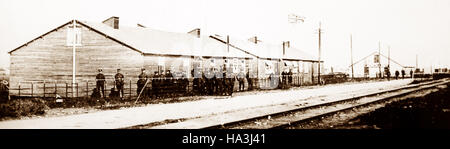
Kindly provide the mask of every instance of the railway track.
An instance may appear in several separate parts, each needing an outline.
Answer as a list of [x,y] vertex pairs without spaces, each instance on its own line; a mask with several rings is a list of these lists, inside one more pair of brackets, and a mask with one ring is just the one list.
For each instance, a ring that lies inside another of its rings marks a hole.
[[442,79],[440,80],[428,81],[423,83],[413,84],[388,89],[364,90],[349,92],[344,92],[336,94],[332,94],[325,96],[319,96],[296,100],[287,103],[244,109],[222,113],[218,113],[206,116],[181,119],[179,120],[174,119],[168,122],[158,123],[151,123],[124,128],[141,129],[262,129],[281,128],[302,122],[315,119],[335,113],[381,101],[410,94],[414,92],[431,88],[444,84],[450,83],[450,79]]
[[442,79],[444,80],[439,80],[405,86],[375,93],[371,93],[367,94],[327,103],[314,105],[309,106],[276,113],[268,114],[263,116],[255,117],[243,120],[236,121],[213,126],[205,127],[207,129],[274,129],[285,128],[293,125],[318,119],[344,111],[349,110],[360,107],[366,106],[398,97],[404,96],[414,92],[434,88],[438,86],[450,83],[450,80],[446,79]]

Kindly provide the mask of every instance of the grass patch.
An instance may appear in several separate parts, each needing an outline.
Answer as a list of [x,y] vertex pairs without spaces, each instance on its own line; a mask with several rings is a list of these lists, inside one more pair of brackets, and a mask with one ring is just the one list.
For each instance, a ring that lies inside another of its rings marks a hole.
[[45,110],[49,109],[50,108],[46,105],[46,101],[38,98],[31,98],[27,99],[11,100],[4,103],[0,104],[0,119],[3,119],[9,117],[15,118],[17,117],[35,115],[41,115],[45,114]]

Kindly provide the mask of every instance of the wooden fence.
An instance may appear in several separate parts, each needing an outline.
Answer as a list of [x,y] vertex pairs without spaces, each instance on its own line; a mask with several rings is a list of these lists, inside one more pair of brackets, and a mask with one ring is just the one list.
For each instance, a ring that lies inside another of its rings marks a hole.
[[[10,88],[9,91],[11,96],[28,97],[36,97],[53,98],[59,96],[63,98],[90,97],[96,87],[96,81],[93,80],[75,83],[63,82],[52,82],[39,81],[29,82],[22,82],[15,88]],[[149,78],[152,80],[147,84],[147,88],[154,88],[158,90],[152,94],[175,94],[178,96],[189,95],[193,95],[193,79],[160,78]],[[280,83],[286,83],[289,87],[307,85],[314,84],[305,81],[302,75],[293,75],[290,82],[285,78],[276,76],[277,79],[265,78],[253,78],[252,80],[254,89],[271,89],[278,88]],[[137,82],[132,80],[126,80],[124,86],[124,98],[132,98],[137,97]],[[107,80],[104,87],[106,96],[109,97],[111,90],[115,89],[115,84],[114,80]],[[249,80],[244,79],[244,90],[249,90]],[[239,84],[238,80],[235,80],[234,91],[239,91]],[[155,80],[160,82],[158,86],[153,87]]]

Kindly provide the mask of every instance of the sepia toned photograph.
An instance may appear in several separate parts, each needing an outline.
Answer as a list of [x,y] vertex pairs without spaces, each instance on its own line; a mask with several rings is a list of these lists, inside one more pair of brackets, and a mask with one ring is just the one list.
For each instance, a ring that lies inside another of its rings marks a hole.
[[[450,0],[227,0],[18,0],[0,0],[0,129],[196,129],[245,129],[267,130],[272,129],[334,129],[368,130],[389,129],[450,129]],[[188,132],[179,135],[177,143],[213,145],[218,142],[227,143],[262,144],[270,140],[270,133],[230,134],[223,136],[206,136]]]

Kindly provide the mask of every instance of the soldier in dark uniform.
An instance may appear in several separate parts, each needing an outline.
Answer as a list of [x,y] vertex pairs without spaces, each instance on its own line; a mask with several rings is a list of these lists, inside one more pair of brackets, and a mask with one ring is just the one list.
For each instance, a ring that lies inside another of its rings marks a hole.
[[199,93],[199,81],[200,81],[198,76],[194,68],[193,70],[192,68],[191,73],[191,74],[193,78],[193,89],[194,93]]
[[403,70],[401,71],[402,77],[403,80],[405,76],[405,70]]
[[153,96],[156,98],[159,96],[159,75],[158,71],[155,71],[154,74],[151,79],[153,80],[151,80],[152,82],[152,90],[151,88]]
[[222,70],[222,77],[220,81],[221,81],[220,92],[221,95],[226,95],[227,93],[227,85],[228,87],[226,79],[227,79],[227,78],[226,74],[227,75],[225,70],[226,69]]
[[253,90],[253,80],[250,76],[250,72],[248,69],[246,76],[246,77],[248,84],[248,90]]
[[117,74],[115,76],[115,82],[117,90],[119,92],[119,96],[122,100],[123,99],[124,93],[124,75],[120,73],[121,69],[117,69]]
[[413,72],[414,71],[410,70],[410,78],[413,78]]
[[147,94],[146,88],[145,90],[144,88],[148,78],[147,77],[146,73],[145,75],[145,70],[143,67],[141,70],[141,74],[137,77],[139,78],[137,82],[137,95],[141,94],[141,96],[146,96]]
[[205,80],[206,90],[208,95],[212,95],[213,91],[211,90],[213,89],[212,84],[212,77],[213,77],[211,72],[209,69],[205,74]]
[[158,86],[159,90],[158,91],[159,93],[159,97],[164,98],[166,93],[166,78],[165,71],[161,71],[163,72],[159,75],[159,79],[158,79],[159,81]]
[[227,93],[229,96],[233,96],[232,95],[234,91],[234,87],[235,79],[236,79],[234,74],[232,73],[231,68],[228,72],[227,70],[227,80],[226,78],[227,82],[226,84],[227,88]]
[[199,88],[200,88],[201,95],[206,95],[207,93],[207,82],[206,73],[202,72],[201,71],[201,76],[199,86],[200,84]]
[[232,74],[231,73],[230,84],[230,95],[231,97],[234,91],[234,87],[236,79],[237,81],[236,75]]
[[174,82],[173,75],[170,70],[167,70],[166,73],[164,81],[164,85],[166,92],[165,91],[166,96],[172,96],[172,95],[174,92]]
[[222,95],[222,90],[223,86],[222,81],[223,83],[222,79],[223,79],[222,73],[220,68],[218,71],[217,69],[215,73],[216,81],[215,83],[216,87],[216,95]]
[[99,73],[96,76],[96,85],[97,91],[101,93],[101,97],[106,98],[104,89],[105,83],[105,77],[102,72],[102,70],[100,67],[98,70]]
[[244,79],[245,77],[244,72],[239,72],[238,76],[239,90],[240,91],[244,91],[245,88],[244,83],[245,80]]
[[389,82],[391,78],[391,74],[388,68],[386,71],[386,72],[388,80]]
[[395,73],[396,81],[398,79],[399,75],[399,71],[397,70]]
[[216,69],[215,71],[214,69],[212,74],[213,76],[211,80],[211,90],[213,95],[219,94],[218,93],[218,82],[216,73]]

